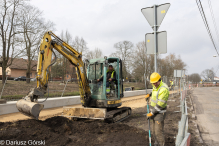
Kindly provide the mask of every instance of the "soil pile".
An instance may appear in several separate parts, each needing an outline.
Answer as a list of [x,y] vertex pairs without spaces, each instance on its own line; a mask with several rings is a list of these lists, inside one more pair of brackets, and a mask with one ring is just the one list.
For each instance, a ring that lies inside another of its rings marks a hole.
[[[131,117],[119,123],[109,124],[103,122],[99,120],[93,120],[83,119],[76,121],[72,121],[64,117],[59,116],[51,117],[45,117],[46,121],[26,120],[18,121],[14,122],[0,123],[0,140],[6,140],[23,141],[34,140],[36,141],[45,140],[45,145],[56,145],[58,146],[63,145],[86,146],[86,145],[93,146],[145,146],[149,145],[148,141],[148,123],[145,115],[142,114],[147,113],[145,100],[143,97],[142,99],[134,100],[128,102],[124,102],[123,105],[129,107],[135,106],[139,108],[133,108]],[[174,96],[170,96],[168,103],[167,115],[165,121],[164,131],[165,135],[165,145],[170,146],[175,146],[175,138],[178,132],[178,122],[181,118],[181,113],[174,112],[180,110],[179,105],[179,97]],[[153,137],[152,139],[152,145],[154,142]],[[152,121],[151,123],[151,129],[152,127]]]
[[98,120],[86,120],[72,121],[64,117],[58,116],[44,120],[46,121],[27,120],[19,121],[13,123],[11,122],[4,123],[0,123],[0,140],[21,141],[26,141],[27,144],[29,140],[42,141],[40,140],[45,140],[45,145],[58,145],[56,146],[65,145],[79,145],[77,146],[89,145],[90,146],[95,145],[99,146],[104,145],[110,145],[108,146],[117,145],[123,145],[121,146],[127,145],[131,146],[136,145],[134,146],[141,145],[148,145],[148,133],[142,129],[137,128],[129,126],[125,124],[118,123],[114,124],[108,124]]

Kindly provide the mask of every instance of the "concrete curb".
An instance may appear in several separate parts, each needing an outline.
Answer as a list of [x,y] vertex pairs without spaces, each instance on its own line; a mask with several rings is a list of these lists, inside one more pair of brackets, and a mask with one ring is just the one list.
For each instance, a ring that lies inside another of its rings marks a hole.
[[[68,96],[66,97],[60,97],[48,98],[46,102],[42,103],[44,104],[44,109],[59,107],[70,105],[72,105],[81,104],[80,100],[80,96]],[[16,102],[18,101],[10,101],[5,104],[0,104],[0,115],[14,113],[19,112],[16,107]],[[125,91],[124,94],[124,98],[134,96],[144,95],[146,94],[146,90],[137,90],[133,91]],[[45,100],[46,99],[39,99],[39,102],[41,102]],[[148,92],[151,92],[151,89],[148,89]]]

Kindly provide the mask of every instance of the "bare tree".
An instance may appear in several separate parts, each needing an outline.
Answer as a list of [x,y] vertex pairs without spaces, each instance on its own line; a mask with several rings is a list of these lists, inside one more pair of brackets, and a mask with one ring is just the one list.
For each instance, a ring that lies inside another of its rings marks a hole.
[[[153,74],[154,70],[154,55],[147,55],[146,53],[146,49],[145,42],[143,41],[136,44],[135,51],[134,50],[131,57],[130,57],[132,60],[131,66],[132,74],[135,79],[135,80],[140,81],[144,81],[144,75],[146,72],[146,77],[149,78],[152,72]],[[159,59],[159,55],[157,58]],[[147,85],[149,85],[148,83]]]
[[[146,71],[146,76],[149,77],[154,71],[154,55],[147,55],[146,52],[145,42],[143,41],[138,43],[137,42],[135,49],[136,50],[131,53],[132,55],[128,58],[132,59],[131,67],[128,68],[131,70],[132,70],[132,74],[134,78],[138,81],[144,81],[144,74]],[[162,75],[160,76],[172,77],[173,75],[174,69],[186,69],[186,65],[181,59],[179,55],[178,57],[174,54],[170,54],[164,58],[160,58],[159,54],[158,56],[157,54],[158,66],[158,72]]]
[[201,72],[201,77],[203,77],[205,81],[213,81],[214,79],[215,74],[213,68],[211,69],[205,69],[205,70]]
[[53,23],[49,21],[47,22],[46,23],[42,17],[42,11],[41,11],[37,8],[30,5],[24,5],[24,9],[22,10],[21,17],[21,22],[23,33],[22,35],[23,37],[24,46],[25,50],[24,54],[27,58],[27,68],[26,75],[27,79],[26,82],[29,83],[30,83],[30,77],[32,68],[36,66],[36,64],[32,64],[32,63],[35,57],[36,58],[38,50],[37,52],[38,47],[39,49],[40,42],[45,32],[52,28],[53,27]]
[[[61,76],[62,74],[62,80],[64,81],[67,74],[68,77],[68,75],[72,73],[69,73],[73,71],[72,67],[73,69],[73,66],[70,66],[69,60],[68,60],[63,56],[60,54],[61,56],[59,59],[59,60],[61,63],[61,70],[62,68],[61,72],[62,70]],[[68,44],[72,43],[73,39],[72,41],[72,36],[67,29],[66,31],[62,31],[60,35],[60,38]]]
[[172,77],[175,69],[176,70],[186,69],[186,65],[187,66],[182,60],[179,54],[178,58],[175,54],[170,54],[164,58],[158,60],[159,64],[159,71],[162,76],[165,76]]
[[148,57],[147,59],[146,51],[145,42],[139,42],[137,45],[136,43],[135,52],[133,52],[133,56],[131,56],[132,61],[133,60],[131,64],[133,72],[133,74],[136,80],[142,80],[143,77],[145,72],[148,72],[145,70],[149,68],[145,66],[148,64],[146,64]]
[[22,51],[17,49],[20,49],[16,46],[17,40],[16,35],[22,33],[22,32],[20,29],[20,19],[19,14],[23,8],[24,0],[1,0],[0,3],[0,31],[2,50],[2,83],[6,82],[5,81],[6,73],[6,68],[12,64],[13,60],[13,58],[17,57],[21,52]]
[[103,53],[102,52],[99,48],[95,48],[95,50],[92,50],[87,53],[86,59],[91,60],[89,59],[99,58],[103,57]]
[[77,35],[73,40],[72,43],[73,48],[79,52],[83,54],[82,55],[86,57],[89,50],[88,49],[86,41],[81,37],[80,39]]
[[[74,65],[71,64],[69,60],[57,51],[55,51],[57,57],[57,61],[56,62],[52,67],[52,73],[51,71],[52,77],[61,77],[63,82],[66,78],[70,78],[70,79],[74,76],[76,75],[76,71],[75,70]],[[60,38],[68,44],[72,44],[73,42],[72,36],[67,29],[66,31],[62,31],[60,35]]]
[[128,77],[129,74],[130,76],[129,67],[130,60],[129,58],[131,57],[132,53],[132,49],[134,46],[132,42],[128,41],[122,41],[114,44],[114,48],[116,48],[116,52],[111,54],[110,56],[119,57],[121,60],[122,58],[123,64],[123,77],[126,77],[124,78]]
[[[52,72],[51,72],[53,77],[62,77],[63,82],[65,79],[65,77],[70,76],[70,78],[75,77],[76,73],[74,66],[63,56],[59,53],[59,52],[55,51],[57,58],[57,59],[56,63],[52,66]],[[85,56],[85,59],[89,50],[86,45],[87,44],[85,40],[83,38],[79,38],[77,35],[74,39],[72,36],[67,29],[66,31],[62,31],[60,35],[60,38],[68,44],[72,46],[75,50],[81,53],[82,53],[84,59]]]
[[194,73],[188,76],[188,80],[191,81],[191,82],[196,84],[200,82],[201,80],[201,78],[199,74],[198,73]]

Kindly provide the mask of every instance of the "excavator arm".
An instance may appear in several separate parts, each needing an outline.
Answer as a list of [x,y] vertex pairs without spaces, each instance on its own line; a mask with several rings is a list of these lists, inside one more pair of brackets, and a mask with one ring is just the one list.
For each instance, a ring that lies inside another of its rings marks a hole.
[[[75,66],[78,80],[80,96],[81,102],[83,106],[87,107],[91,98],[91,94],[89,84],[87,79],[86,74],[84,63],[82,60],[82,54],[77,51],[69,45],[54,34],[53,32],[49,31],[50,32],[46,32],[42,40],[41,41],[40,48],[38,56],[37,71],[37,87],[31,89],[27,96],[17,102],[17,109],[24,114],[31,117],[38,119],[40,111],[43,109],[43,104],[38,103],[38,98],[43,97],[46,93],[48,89],[48,84],[50,67],[56,62],[56,55],[54,51],[54,49],[58,51],[61,54],[67,59]],[[52,62],[52,54],[54,54],[55,58]]]

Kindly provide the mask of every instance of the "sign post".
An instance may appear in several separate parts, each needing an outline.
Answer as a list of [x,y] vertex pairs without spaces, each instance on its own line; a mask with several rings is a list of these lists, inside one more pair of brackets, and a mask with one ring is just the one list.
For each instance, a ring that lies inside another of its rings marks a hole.
[[154,58],[154,62],[155,72],[157,72],[157,18],[156,5],[154,5],[154,54],[155,52]]
[[175,79],[176,77],[180,78],[180,91],[178,92],[182,92],[181,91],[182,77],[186,76],[185,75],[185,70],[174,70],[174,75]]

